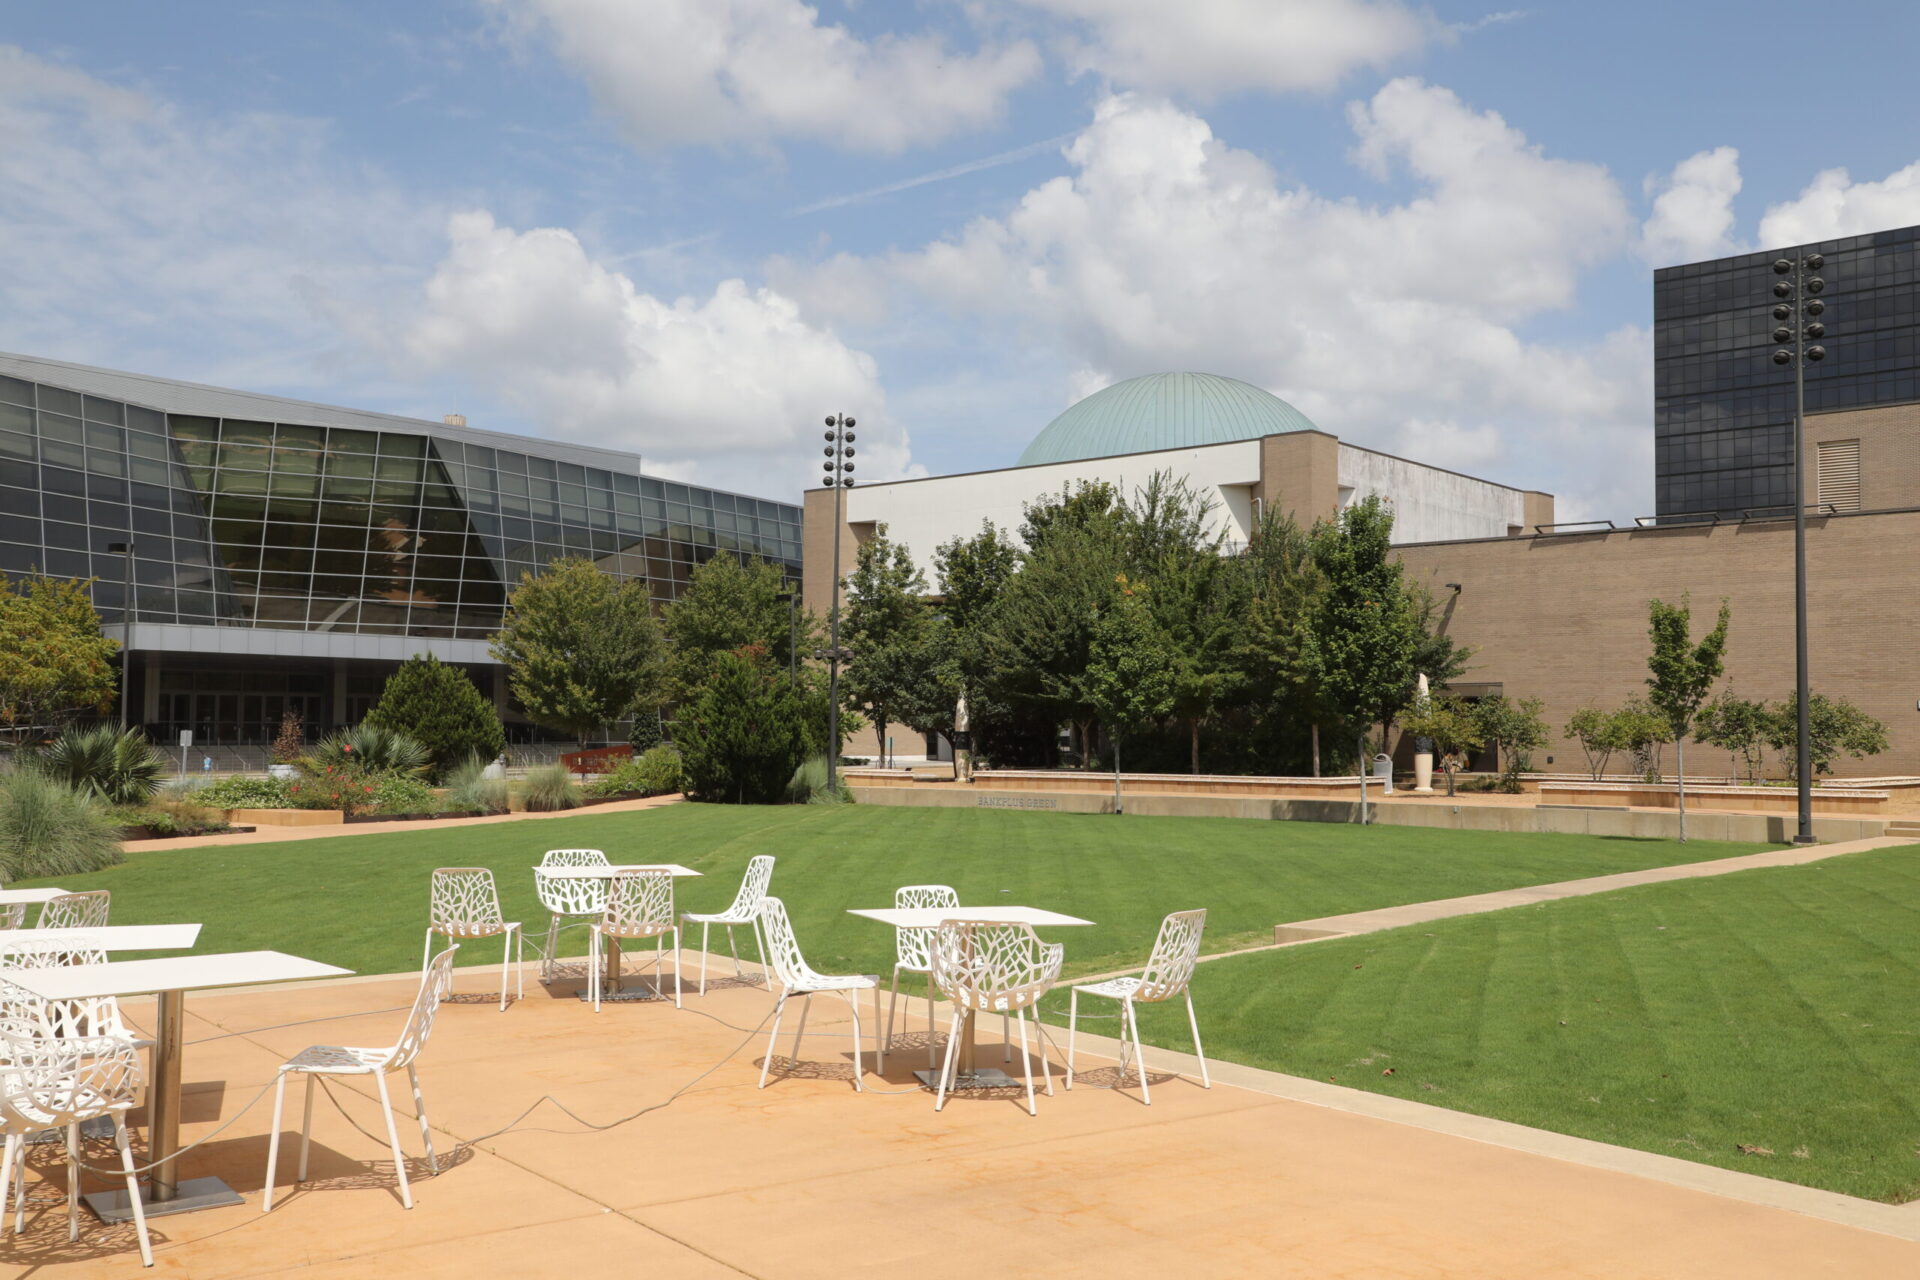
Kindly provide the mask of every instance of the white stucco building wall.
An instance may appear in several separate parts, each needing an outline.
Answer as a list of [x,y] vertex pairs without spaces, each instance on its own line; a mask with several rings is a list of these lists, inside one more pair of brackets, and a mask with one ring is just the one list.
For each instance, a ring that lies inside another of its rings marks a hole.
[[1393,540],[1395,544],[1507,536],[1511,528],[1524,525],[1524,495],[1520,490],[1343,443],[1339,447],[1337,467],[1340,506],[1344,508],[1375,493],[1392,502],[1395,514]]

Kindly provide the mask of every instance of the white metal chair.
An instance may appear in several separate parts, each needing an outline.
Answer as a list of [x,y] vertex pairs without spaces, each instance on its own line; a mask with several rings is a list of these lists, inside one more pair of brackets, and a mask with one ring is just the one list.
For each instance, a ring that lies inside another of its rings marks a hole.
[[422,967],[426,968],[436,933],[454,943],[503,935],[503,959],[499,1009],[506,1011],[508,968],[514,971],[517,998],[524,998],[524,931],[519,922],[505,922],[494,878],[490,869],[477,867],[450,867],[433,870],[430,885],[430,921],[425,938]]
[[[1028,1046],[1027,1023],[1036,1004],[1058,980],[1064,957],[1064,944],[1042,942],[1026,923],[949,920],[938,927],[931,947],[934,982],[955,1008],[937,1092],[936,1110],[943,1109],[956,1066],[962,1021],[968,1012],[1011,1015],[1019,1027],[1029,1113],[1037,1116],[1032,1076],[1034,1057]],[[1051,1073],[1045,1069],[1044,1041],[1041,1036],[1041,1061],[1047,1095],[1052,1096]]]
[[763,972],[767,968],[766,951],[760,934],[759,905],[767,893],[775,860],[771,855],[759,855],[750,859],[735,898],[729,907],[719,913],[684,913],[681,918],[684,924],[702,924],[701,965],[699,992],[704,997],[710,926],[717,924],[725,926],[737,978],[742,976],[733,930],[736,925],[748,925],[752,928],[757,956]]
[[6,970],[58,967],[107,963],[108,957],[104,949],[77,946],[70,942],[52,942],[36,939],[34,930],[25,930],[13,936],[0,935],[0,1018],[23,1019],[52,1026],[57,1034],[86,1038],[106,1036],[128,1040],[141,1048],[151,1047],[154,1041],[137,1037],[122,1018],[117,999],[113,996],[47,1000],[3,980]]
[[[0,906],[0,931],[19,929],[25,924],[26,903],[14,903]],[[4,882],[0,880],[0,888],[4,888]]]
[[1170,914],[1163,921],[1148,963],[1142,974],[1071,988],[1066,1085],[1071,1090],[1074,1077],[1074,1056],[1078,998],[1083,994],[1115,999],[1121,1003],[1122,1049],[1121,1070],[1124,1078],[1126,1045],[1131,1044],[1144,1102],[1150,1105],[1150,1095],[1135,1007],[1138,1003],[1157,1003],[1184,997],[1196,1056],[1199,1060],[1203,1087],[1210,1089],[1210,1079],[1190,992],[1190,982],[1200,950],[1207,912],[1204,908]]
[[143,1265],[152,1267],[153,1259],[125,1121],[143,1077],[138,1053],[131,1041],[115,1036],[79,1036],[41,1017],[0,1019],[0,1134],[4,1134],[4,1152],[0,1156],[0,1207],[5,1204],[10,1177],[19,1177],[24,1194],[23,1149],[34,1133],[64,1128],[66,1141],[69,1241],[77,1241],[80,1180],[79,1125],[97,1117],[110,1115],[125,1177]]
[[437,1164],[415,1063],[430,1034],[438,1007],[449,989],[457,942],[436,955],[424,971],[417,996],[398,1042],[390,1047],[367,1048],[327,1045],[310,1046],[279,1067],[263,1197],[263,1213],[272,1209],[285,1088],[289,1075],[300,1073],[307,1077],[297,1183],[307,1175],[316,1076],[372,1076],[383,1108],[403,1208],[412,1209],[413,1203],[386,1078],[389,1073],[403,1069],[407,1072],[430,1171],[437,1174]]
[[106,926],[109,922],[110,901],[111,895],[109,889],[66,894],[49,900],[43,905],[35,927],[42,928],[77,928]]
[[[874,1030],[880,1031],[878,975],[829,976],[813,971],[800,951],[782,899],[768,895],[761,901],[760,912],[763,933],[774,977],[781,987],[758,1087],[765,1089],[787,999],[795,995],[805,997],[792,1053],[796,1062],[813,993],[838,992],[846,998],[853,1016],[853,1080],[856,1091],[863,1090],[860,1065],[861,1037],[857,992],[871,989],[874,994]],[[876,1033],[876,1074],[884,1071],[885,1046]]]
[[674,913],[672,872],[664,870],[626,870],[611,878],[603,917],[593,925],[590,953],[591,997],[595,1012],[600,1012],[604,965],[603,960],[604,940],[609,937],[619,940],[656,938],[654,993],[660,995],[661,967],[664,960],[664,942],[670,933],[675,943],[675,1007],[681,1006],[681,939]]
[[[928,1027],[928,1066],[934,1066],[935,988],[932,979],[931,945],[935,930],[931,928],[896,927],[896,963],[893,970],[885,1033],[886,1044],[892,1046],[895,1011],[901,972],[918,973],[927,975]],[[957,908],[959,904],[957,890],[945,885],[917,885],[897,888],[894,898],[894,908]]]
[[604,914],[607,888],[605,880],[552,877],[542,874],[548,868],[605,867],[610,863],[603,851],[595,849],[560,849],[546,851],[535,874],[536,890],[542,904],[550,914],[549,927],[542,953],[540,981],[544,984],[552,981],[556,971],[559,934],[567,917],[583,918],[578,922]]

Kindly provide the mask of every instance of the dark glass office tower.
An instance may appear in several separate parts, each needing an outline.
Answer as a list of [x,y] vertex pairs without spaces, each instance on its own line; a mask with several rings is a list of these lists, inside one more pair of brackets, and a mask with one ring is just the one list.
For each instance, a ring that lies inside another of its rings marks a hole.
[[1806,371],[1806,412],[1811,416],[1920,401],[1920,285],[1920,227],[1911,227],[1657,270],[1655,280],[1656,510],[1661,518],[1695,514],[1791,513],[1794,369],[1772,364],[1774,260],[1809,251],[1824,254],[1826,358]]

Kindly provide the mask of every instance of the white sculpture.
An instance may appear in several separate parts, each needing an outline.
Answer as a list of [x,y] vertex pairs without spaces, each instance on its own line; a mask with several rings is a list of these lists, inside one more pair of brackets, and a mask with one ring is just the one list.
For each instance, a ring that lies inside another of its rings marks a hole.
[[[1434,761],[1431,739],[1416,739],[1416,747],[1424,743],[1427,750],[1416,750],[1414,761],[1415,783],[1414,794],[1430,795],[1435,793],[1431,783]],[[1416,708],[1424,708],[1430,700],[1428,677],[1421,672],[1417,678],[1415,701]]]

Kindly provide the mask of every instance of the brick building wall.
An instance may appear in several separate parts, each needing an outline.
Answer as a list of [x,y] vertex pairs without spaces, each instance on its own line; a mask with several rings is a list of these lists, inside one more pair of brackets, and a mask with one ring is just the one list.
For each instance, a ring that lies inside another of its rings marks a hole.
[[1860,511],[1884,510],[1909,505],[1920,499],[1920,402],[1901,405],[1809,415],[1806,422],[1805,450],[1809,504],[1824,501],[1816,482],[1819,444],[1824,441],[1859,440]]
[[[1509,696],[1542,698],[1554,738],[1538,757],[1554,756],[1554,770],[1582,768],[1578,746],[1559,736],[1570,713],[1585,705],[1613,706],[1645,689],[1648,599],[1692,596],[1697,632],[1709,624],[1723,596],[1732,608],[1725,683],[1742,697],[1775,700],[1791,695],[1794,682],[1793,527],[1787,520],[1762,522],[1414,545],[1395,549],[1413,579],[1424,583],[1443,604],[1446,632],[1476,651],[1464,681],[1498,683]],[[1817,692],[1848,698],[1887,725],[1891,750],[1876,758],[1840,761],[1837,773],[1863,776],[1920,771],[1920,508],[1815,519],[1808,526],[1811,687]],[[1726,754],[1690,746],[1689,770],[1726,772]],[[1836,418],[1862,419],[1899,410],[1870,410],[1816,419],[1824,430]],[[1830,438],[1849,438],[1858,421]]]

